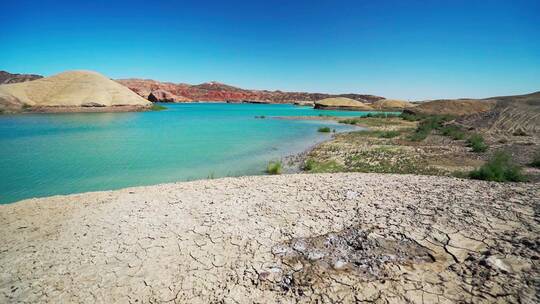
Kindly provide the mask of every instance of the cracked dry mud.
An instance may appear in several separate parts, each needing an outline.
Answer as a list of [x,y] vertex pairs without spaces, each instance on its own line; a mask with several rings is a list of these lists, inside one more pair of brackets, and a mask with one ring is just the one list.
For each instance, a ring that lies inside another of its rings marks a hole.
[[539,184],[501,184],[430,176],[363,174],[354,173],[247,177],[189,182],[30,200],[0,207],[0,302],[175,303],[269,303],[309,302],[438,303],[538,303],[540,290],[539,249]]

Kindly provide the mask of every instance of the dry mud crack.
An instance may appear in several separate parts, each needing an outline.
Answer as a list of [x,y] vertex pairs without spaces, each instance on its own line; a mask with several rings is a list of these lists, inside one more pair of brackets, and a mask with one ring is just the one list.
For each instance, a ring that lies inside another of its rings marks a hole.
[[408,303],[538,303],[540,290],[540,255],[539,184],[502,184],[428,176],[365,174],[353,173],[248,177],[189,182],[29,200],[0,207],[0,303],[66,302],[109,303],[250,303],[334,302]]

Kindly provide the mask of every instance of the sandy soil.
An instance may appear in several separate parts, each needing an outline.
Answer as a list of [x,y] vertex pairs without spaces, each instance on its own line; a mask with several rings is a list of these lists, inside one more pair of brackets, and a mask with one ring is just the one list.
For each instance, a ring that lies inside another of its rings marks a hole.
[[540,291],[539,248],[539,184],[503,184],[429,176],[362,174],[354,173],[246,177],[198,181],[28,200],[0,207],[0,302],[103,303],[235,303],[341,302],[412,303],[496,302],[537,303]]

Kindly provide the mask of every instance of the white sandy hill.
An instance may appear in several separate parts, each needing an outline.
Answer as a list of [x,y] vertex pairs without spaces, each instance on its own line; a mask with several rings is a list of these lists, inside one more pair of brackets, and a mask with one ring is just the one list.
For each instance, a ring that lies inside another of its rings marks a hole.
[[376,109],[382,110],[385,109],[402,109],[409,108],[414,106],[413,104],[406,101],[400,100],[387,99],[383,99],[375,102],[371,105]]
[[18,103],[20,107],[25,106],[51,107],[99,107],[122,106],[149,106],[150,102],[139,96],[132,91],[118,83],[96,72],[90,71],[68,71],[53,76],[32,81],[20,83],[3,85],[0,86],[0,107],[12,107]]

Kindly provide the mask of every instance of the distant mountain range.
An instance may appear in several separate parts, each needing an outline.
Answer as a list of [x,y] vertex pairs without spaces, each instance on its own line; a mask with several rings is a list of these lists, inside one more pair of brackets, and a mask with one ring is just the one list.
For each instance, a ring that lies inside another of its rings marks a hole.
[[288,103],[306,101],[310,102],[332,97],[345,97],[364,102],[371,103],[385,98],[378,96],[363,94],[333,94],[298,92],[291,92],[260,90],[254,90],[244,89],[217,82],[211,82],[195,85],[180,83],[161,82],[153,80],[141,79],[121,79],[116,81],[124,85],[143,97],[153,101],[179,102],[192,100],[205,101],[249,102]]
[[34,80],[39,79],[44,77],[40,75],[30,74],[14,74],[4,71],[0,71],[0,84],[5,84],[16,83]]
[[[217,82],[211,82],[195,85],[180,83],[163,82],[147,79],[133,79],[118,79],[117,82],[127,87],[142,97],[154,102],[172,102],[205,101],[240,102],[286,103],[301,102],[311,102],[327,98],[340,97],[345,97],[364,102],[371,103],[385,98],[366,94],[334,94],[299,92],[292,92],[244,89]],[[43,78],[41,75],[27,74],[14,74],[4,71],[0,71],[0,84],[5,84],[23,82]]]

